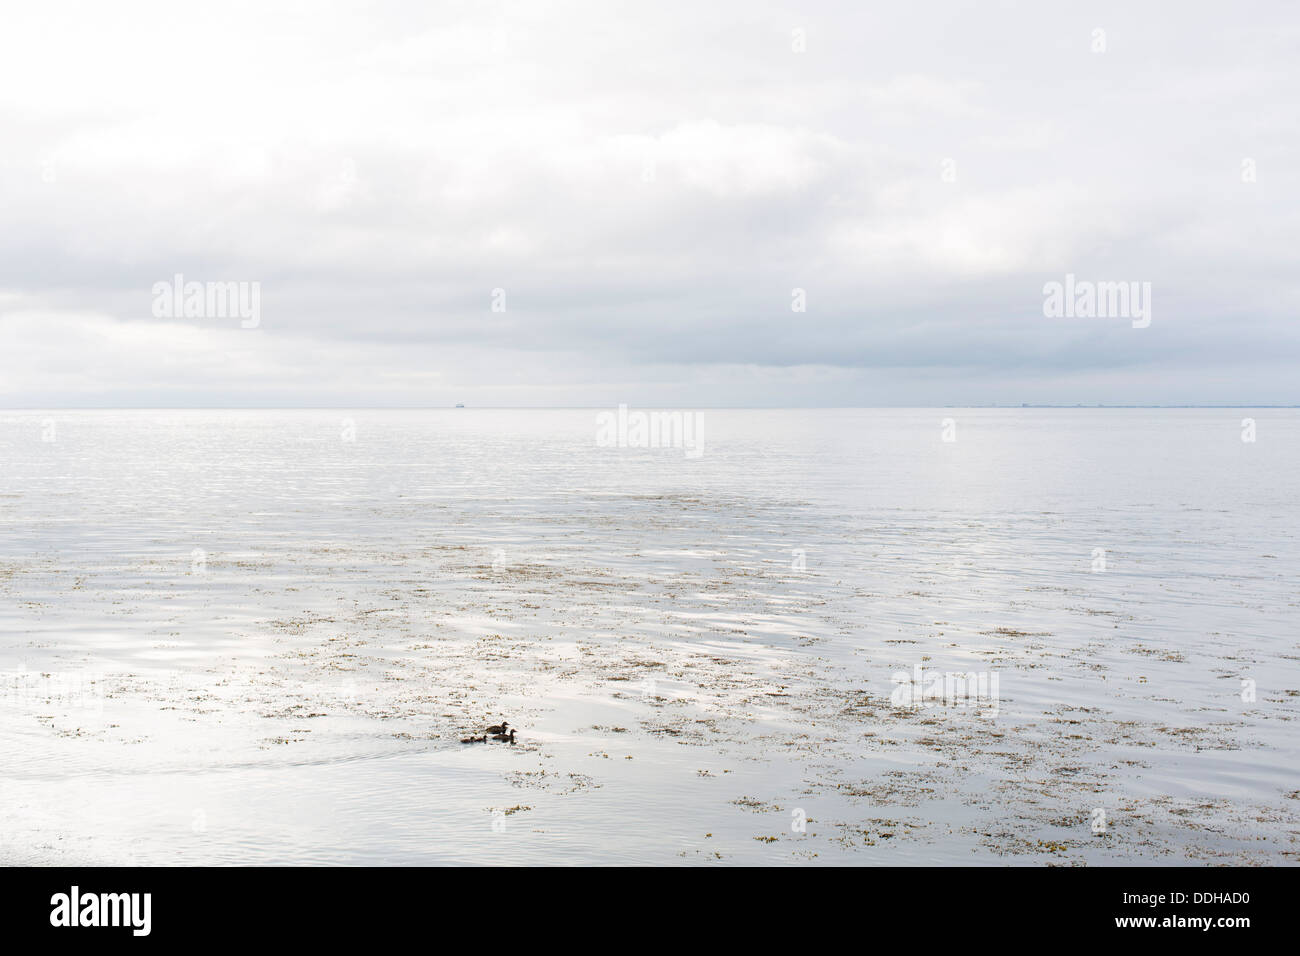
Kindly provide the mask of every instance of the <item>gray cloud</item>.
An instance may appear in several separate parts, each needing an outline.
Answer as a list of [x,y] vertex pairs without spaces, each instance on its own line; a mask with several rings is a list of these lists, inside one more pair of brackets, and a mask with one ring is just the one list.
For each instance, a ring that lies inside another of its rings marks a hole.
[[[165,4],[75,5],[16,13],[0,40],[0,338],[0,404],[221,404],[931,404],[997,402],[1297,402],[1297,89],[1300,28],[1285,3],[1184,4],[1174,14],[1104,3],[1069,11],[1026,4],[944,4],[915,10],[845,4],[658,4],[635,11],[598,4],[406,4],[314,6],[310,15],[239,4],[181,16]],[[254,331],[224,319],[158,320],[150,312],[152,285],[181,272],[189,279],[260,282],[263,320]],[[1086,280],[1151,282],[1154,322],[1136,330],[1124,319],[1045,319],[1042,286],[1071,272]],[[806,290],[807,312],[791,312],[793,289]],[[496,288],[505,289],[506,312],[491,311]],[[796,28],[806,36],[806,53],[791,49]]]

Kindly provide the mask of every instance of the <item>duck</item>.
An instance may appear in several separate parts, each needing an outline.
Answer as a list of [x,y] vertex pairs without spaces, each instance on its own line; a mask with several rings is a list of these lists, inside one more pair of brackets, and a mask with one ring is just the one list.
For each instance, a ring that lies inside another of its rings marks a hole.
[[509,725],[507,721],[503,721],[500,725],[489,726],[486,730],[486,733],[491,734],[505,734]]
[[507,742],[511,744],[515,744],[515,730],[511,730],[508,735],[503,733],[501,733],[494,735],[493,740]]
[[487,735],[465,738],[460,741],[462,744],[483,743],[487,742]]

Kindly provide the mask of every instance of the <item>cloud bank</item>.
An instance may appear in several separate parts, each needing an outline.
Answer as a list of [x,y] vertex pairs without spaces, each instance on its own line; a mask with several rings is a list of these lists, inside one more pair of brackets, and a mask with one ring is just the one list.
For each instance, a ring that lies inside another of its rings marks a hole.
[[[935,4],[916,9],[854,4],[390,4],[232,5],[197,13],[166,4],[45,4],[7,16],[0,56],[0,405],[33,407],[120,405],[890,405],[1007,402],[1300,403],[1297,196],[1300,21],[1285,3],[1187,4],[1163,12],[1119,3],[1046,10],[1032,4]],[[252,329],[224,317],[157,318],[150,289],[178,273],[200,281],[260,283],[262,320]],[[1089,281],[1151,283],[1151,323],[1044,316],[1044,286],[1070,274]]]

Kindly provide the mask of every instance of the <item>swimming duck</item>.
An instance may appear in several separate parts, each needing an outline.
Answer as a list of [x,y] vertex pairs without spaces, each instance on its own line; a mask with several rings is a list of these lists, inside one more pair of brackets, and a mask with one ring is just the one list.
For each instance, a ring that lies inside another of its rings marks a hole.
[[509,725],[507,721],[503,721],[500,725],[491,726],[486,729],[486,733],[491,734],[505,734]]
[[486,742],[488,737],[484,735],[479,737],[475,737],[471,736],[470,738],[461,739],[461,744],[468,744]]
[[493,740],[507,742],[513,744],[515,743],[515,731],[511,730],[508,735],[503,733],[495,734]]

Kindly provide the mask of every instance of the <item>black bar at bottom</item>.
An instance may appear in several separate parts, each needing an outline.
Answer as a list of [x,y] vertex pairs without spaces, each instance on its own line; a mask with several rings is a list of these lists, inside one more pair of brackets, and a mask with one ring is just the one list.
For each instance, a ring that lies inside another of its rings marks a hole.
[[670,872],[634,868],[533,870],[205,868],[181,869],[75,868],[15,868],[0,871],[0,911],[7,941],[99,943],[197,942],[370,943],[425,933],[430,941],[443,937],[438,920],[492,921],[493,943],[565,930],[583,935],[610,925],[665,940],[664,933],[697,933],[702,919],[741,938],[794,919],[809,933],[849,924],[878,942],[894,930],[933,943],[975,939],[986,933],[1033,934],[1041,940],[1115,939],[1189,941],[1193,936],[1230,946],[1260,930],[1285,931],[1290,918],[1283,911],[1293,873],[1283,869],[973,869],[677,869]]

